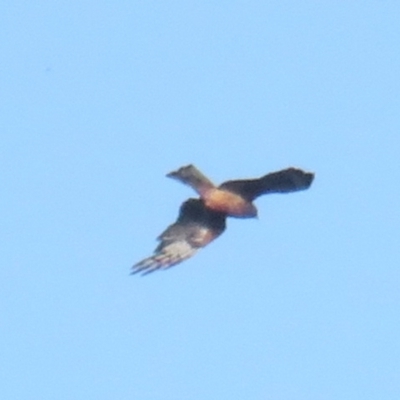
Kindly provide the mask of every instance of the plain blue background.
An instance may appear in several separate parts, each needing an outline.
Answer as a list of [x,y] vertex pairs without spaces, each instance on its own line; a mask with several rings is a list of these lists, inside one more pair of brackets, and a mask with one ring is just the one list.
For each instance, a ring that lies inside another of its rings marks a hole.
[[[400,4],[394,1],[6,1],[0,5],[1,252],[0,299],[0,390],[2,399],[75,400],[202,400],[206,399],[307,400],[400,399],[400,255],[399,251],[400,145]],[[145,277],[129,276],[130,265],[153,253],[156,236],[176,218],[179,205],[194,192],[163,175],[187,163],[193,163],[218,184],[226,179],[255,177],[293,165],[317,173],[311,190],[288,195],[274,195],[258,198],[259,220],[229,220],[225,234],[184,264]]]

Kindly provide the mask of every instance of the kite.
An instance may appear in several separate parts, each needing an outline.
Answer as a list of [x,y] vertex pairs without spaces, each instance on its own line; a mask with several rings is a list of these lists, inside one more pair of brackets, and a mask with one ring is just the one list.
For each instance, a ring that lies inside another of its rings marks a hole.
[[138,273],[147,274],[156,270],[169,268],[191,257],[200,249],[204,247],[223,233],[226,227],[226,217],[243,218],[252,218],[257,217],[257,209],[253,203],[256,198],[265,194],[294,192],[304,190],[309,188],[314,178],[314,174],[295,168],[289,168],[268,174],[257,179],[229,180],[217,187],[193,165],[187,165],[166,175],[187,185],[198,193],[199,198],[190,198],[181,205],[177,220],[171,225],[157,238],[160,243],[155,250],[153,255],[139,262],[132,267],[132,274]]

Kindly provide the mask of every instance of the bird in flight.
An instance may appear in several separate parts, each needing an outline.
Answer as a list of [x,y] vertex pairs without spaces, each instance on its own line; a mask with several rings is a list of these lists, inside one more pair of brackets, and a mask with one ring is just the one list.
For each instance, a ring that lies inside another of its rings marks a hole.
[[222,234],[226,227],[226,217],[243,218],[252,218],[257,217],[257,210],[253,202],[259,196],[272,193],[286,193],[304,190],[309,188],[315,175],[296,168],[289,168],[268,174],[256,179],[233,180],[224,182],[220,186],[216,186],[193,165],[187,165],[166,175],[187,185],[196,191],[200,198],[190,198],[181,205],[177,220],[171,225],[157,238],[160,243],[155,250],[153,255],[139,262],[132,267],[132,274],[139,273],[146,274],[159,269],[167,269],[191,257],[200,249],[208,244]]

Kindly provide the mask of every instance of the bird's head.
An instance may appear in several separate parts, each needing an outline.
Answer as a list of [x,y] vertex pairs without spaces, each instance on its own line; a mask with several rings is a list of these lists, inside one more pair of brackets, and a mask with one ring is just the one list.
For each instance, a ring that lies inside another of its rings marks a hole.
[[258,218],[258,211],[254,204],[250,202],[247,203],[243,204],[242,204],[239,212],[236,213],[234,212],[228,214],[229,216],[237,218],[245,218],[243,219],[252,218]]

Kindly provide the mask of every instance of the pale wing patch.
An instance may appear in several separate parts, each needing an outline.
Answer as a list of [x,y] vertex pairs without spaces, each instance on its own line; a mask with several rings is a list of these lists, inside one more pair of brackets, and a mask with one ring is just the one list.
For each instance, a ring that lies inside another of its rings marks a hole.
[[136,264],[132,268],[132,274],[143,272],[143,275],[150,273],[158,269],[166,269],[175,265],[192,256],[196,253],[198,249],[193,247],[185,240],[181,240],[170,244],[158,250],[154,255],[143,260]]
[[202,227],[196,227],[196,231],[188,238],[193,245],[193,246],[198,247],[203,247],[205,246],[212,241],[215,237],[215,235],[213,231],[208,228]]

